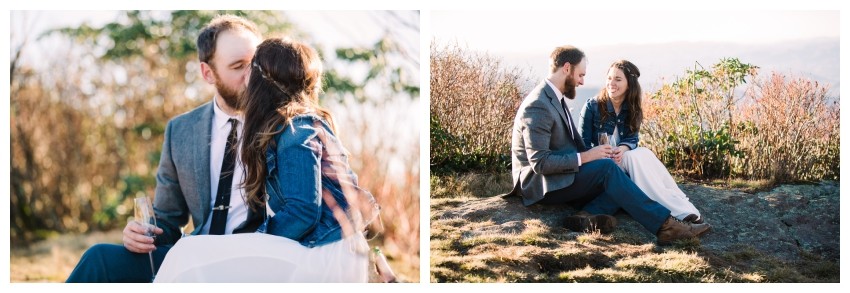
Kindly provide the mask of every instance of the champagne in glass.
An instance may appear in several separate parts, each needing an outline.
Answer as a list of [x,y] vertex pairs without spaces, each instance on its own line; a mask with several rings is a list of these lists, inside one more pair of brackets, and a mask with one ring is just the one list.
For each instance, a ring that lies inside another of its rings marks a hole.
[[[134,210],[135,214],[135,221],[142,225],[146,230],[146,236],[155,237],[155,233],[153,231],[156,226],[156,221],[155,217],[150,200],[146,197],[138,197],[134,199],[135,206]],[[153,281],[155,279],[156,275],[153,258],[152,256],[152,252],[148,252],[151,266],[152,276],[151,280]]]
[[[608,132],[600,132],[598,135],[598,145],[601,146],[609,144],[610,138],[607,133]],[[610,153],[609,156],[610,158]]]
[[[617,143],[614,138],[614,135],[611,135],[608,140],[608,141],[612,148],[612,152],[615,153],[619,152],[619,147],[618,149]],[[612,155],[613,157],[613,154]]]
[[608,144],[609,138],[609,137],[606,132],[600,132],[598,135],[598,145],[604,145]]

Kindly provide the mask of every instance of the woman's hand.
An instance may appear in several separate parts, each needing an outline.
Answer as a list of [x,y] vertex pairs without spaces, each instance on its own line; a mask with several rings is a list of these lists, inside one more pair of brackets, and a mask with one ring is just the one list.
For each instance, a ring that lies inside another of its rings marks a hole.
[[627,146],[621,145],[616,148],[613,149],[614,151],[612,158],[617,164],[621,164],[622,159],[623,155],[625,152],[630,150]]

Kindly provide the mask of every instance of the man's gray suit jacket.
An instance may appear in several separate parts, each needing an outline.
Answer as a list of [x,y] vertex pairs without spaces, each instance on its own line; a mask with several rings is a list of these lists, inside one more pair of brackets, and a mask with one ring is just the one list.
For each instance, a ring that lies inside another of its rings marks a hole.
[[[198,235],[211,215],[210,147],[213,119],[213,103],[209,102],[170,120],[167,125],[156,180],[154,207],[157,218],[157,224],[165,232],[156,238],[156,245],[170,245],[176,243],[182,236],[181,227],[185,226],[191,216],[194,229],[190,235]],[[247,220],[234,229],[233,233],[253,233],[261,223],[263,214],[253,212],[249,207]]]
[[511,150],[512,158],[512,175],[514,188],[509,195],[522,195],[524,205],[530,205],[539,201],[549,192],[568,187],[573,183],[575,175],[579,170],[578,153],[586,150],[577,130],[568,120],[567,115],[556,94],[544,80],[524,99],[519,108],[514,121]]

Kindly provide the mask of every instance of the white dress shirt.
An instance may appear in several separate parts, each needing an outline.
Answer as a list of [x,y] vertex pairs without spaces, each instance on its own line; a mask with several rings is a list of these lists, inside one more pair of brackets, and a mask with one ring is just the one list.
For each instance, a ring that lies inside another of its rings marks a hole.
[[[210,143],[210,196],[211,196],[208,219],[201,231],[201,234],[209,234],[210,226],[212,219],[212,208],[215,204],[219,183],[220,175],[224,157],[224,151],[231,128],[232,124],[227,121],[232,118],[238,119],[237,132],[237,138],[241,140],[244,121],[240,116],[231,116],[222,111],[217,104],[215,97],[214,100],[214,115],[212,129],[212,137]],[[236,160],[234,168],[233,180],[231,193],[227,220],[224,234],[231,234],[234,229],[247,220],[248,211],[244,196],[244,190],[240,187],[244,177],[243,171],[244,169],[240,157],[241,147],[237,147]]]
[[[547,84],[556,94],[559,100],[559,104],[563,105],[567,103],[562,103],[565,97],[561,91],[553,84],[547,79],[543,79]],[[568,122],[568,128],[570,128],[570,133],[572,138],[575,138],[573,134],[577,132],[577,130],[572,129],[574,125],[571,118],[571,114],[567,114]],[[578,166],[580,167],[582,165],[581,160],[581,155],[577,151]],[[565,111],[570,112],[570,109],[564,109]]]

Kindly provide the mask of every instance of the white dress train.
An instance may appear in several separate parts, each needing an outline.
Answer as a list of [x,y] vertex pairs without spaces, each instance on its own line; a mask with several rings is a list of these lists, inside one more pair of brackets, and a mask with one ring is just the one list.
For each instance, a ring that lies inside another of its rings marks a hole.
[[[628,174],[633,182],[649,197],[670,210],[673,217],[682,220],[690,214],[695,214],[701,218],[701,214],[684,193],[678,186],[666,168],[655,155],[648,148],[641,147],[632,150],[626,151],[623,155],[621,162],[619,166]],[[614,134],[614,141],[619,142],[619,136],[618,131],[615,127]]]
[[170,249],[157,273],[155,282],[211,282],[245,283],[272,282],[278,283],[291,282],[314,283],[345,282],[368,282],[368,245],[363,237],[348,237],[336,242],[312,248],[305,247],[293,240],[283,237],[259,233],[244,233],[246,234],[189,236],[181,239]]

